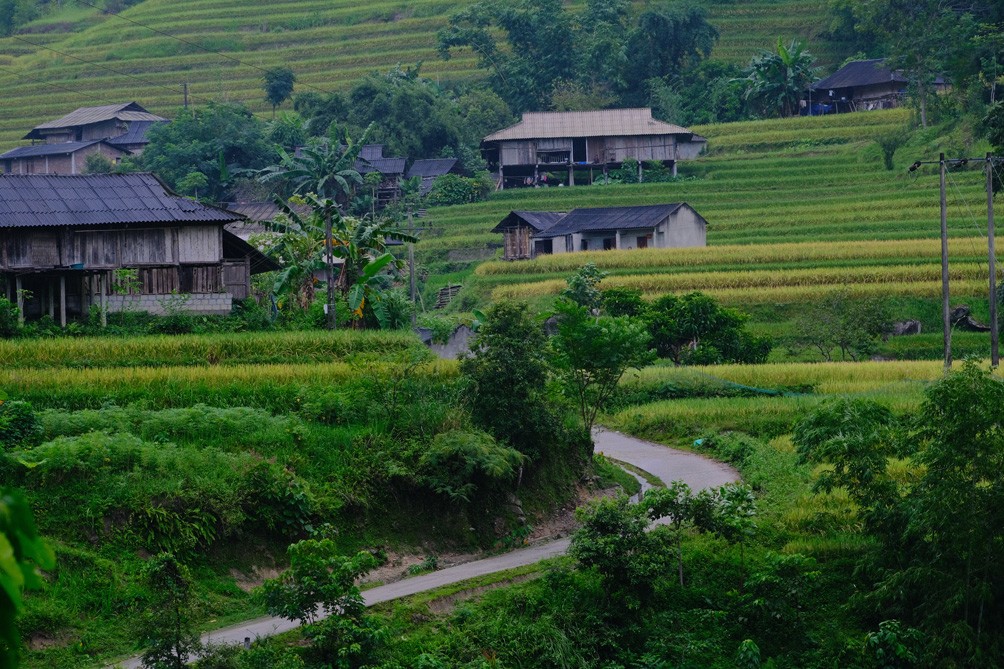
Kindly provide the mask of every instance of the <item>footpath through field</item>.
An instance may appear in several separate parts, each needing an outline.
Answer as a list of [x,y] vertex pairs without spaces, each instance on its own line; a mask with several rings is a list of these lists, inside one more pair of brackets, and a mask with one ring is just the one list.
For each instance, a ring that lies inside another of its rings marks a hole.
[[[697,454],[666,447],[598,427],[594,432],[595,450],[609,457],[628,463],[657,477],[665,483],[681,479],[695,490],[717,487],[739,479],[738,473],[729,466]],[[462,564],[369,589],[363,593],[367,606],[408,596],[489,574],[532,564],[565,553],[570,545],[570,538],[562,538],[504,554]],[[298,626],[296,622],[269,616],[206,633],[201,640],[206,644],[241,644],[246,639],[269,636],[290,630]],[[140,659],[135,657],[115,665],[124,669],[134,669],[140,666]]]

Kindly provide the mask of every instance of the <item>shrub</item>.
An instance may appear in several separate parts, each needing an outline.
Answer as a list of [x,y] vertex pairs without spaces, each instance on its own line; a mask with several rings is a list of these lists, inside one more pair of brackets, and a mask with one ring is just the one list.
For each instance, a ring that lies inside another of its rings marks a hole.
[[471,503],[477,494],[482,494],[514,478],[518,467],[524,460],[523,456],[514,449],[497,444],[491,436],[485,433],[456,430],[437,435],[420,459],[419,466],[423,482],[434,491],[445,496],[454,502]]
[[42,433],[42,427],[30,403],[21,401],[9,401],[0,404],[0,447],[8,450],[34,444],[40,437]]
[[4,297],[0,297],[0,337],[5,338],[10,338],[18,336],[21,331],[21,327],[18,308],[16,304]]

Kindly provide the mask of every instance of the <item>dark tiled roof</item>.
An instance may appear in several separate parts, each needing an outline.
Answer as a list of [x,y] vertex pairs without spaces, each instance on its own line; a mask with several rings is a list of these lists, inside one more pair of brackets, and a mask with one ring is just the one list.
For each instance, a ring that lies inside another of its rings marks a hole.
[[831,75],[813,84],[813,90],[822,90],[871,85],[890,82],[907,83],[907,79],[900,73],[888,69],[883,66],[884,59],[872,59],[849,62]]
[[151,173],[78,176],[58,175],[8,175],[0,177],[0,228],[50,226],[67,226],[142,223],[184,223],[227,222],[241,219],[239,214],[186,199],[171,192]]
[[433,178],[447,174],[457,164],[457,159],[453,158],[444,158],[440,159],[425,159],[415,160],[407,173],[408,178],[418,177],[427,178]]
[[[57,155],[67,155],[88,147],[104,142],[108,143],[104,140],[90,140],[92,141],[70,142],[51,144],[42,144],[18,147],[0,155],[0,160],[16,159],[32,157],[37,157]],[[124,153],[129,153],[124,149],[114,147],[118,150]]]
[[357,160],[354,167],[361,174],[366,174],[374,172],[378,172],[384,175],[395,175],[404,174],[407,158],[375,158],[373,159],[363,159]]
[[383,158],[383,144],[368,144],[362,146],[360,150],[359,157],[364,160],[370,160]]
[[674,213],[682,206],[688,206],[682,203],[629,207],[576,209],[568,213],[557,223],[538,236],[544,238],[555,237],[573,233],[588,231],[608,231],[642,228],[652,228]]
[[103,106],[79,108],[61,118],[38,125],[23,138],[27,139],[40,138],[44,135],[39,130],[56,129],[86,125],[114,119],[131,122],[138,121],[167,121],[164,118],[151,113],[135,102]]
[[134,121],[129,123],[127,133],[108,139],[109,143],[115,145],[121,145],[144,144],[148,143],[146,136],[150,127],[157,123],[163,123],[167,121]]
[[529,226],[539,233],[548,230],[564,217],[567,213],[561,212],[519,211],[512,211],[509,215],[502,220],[491,232],[501,233],[508,228],[523,224]]

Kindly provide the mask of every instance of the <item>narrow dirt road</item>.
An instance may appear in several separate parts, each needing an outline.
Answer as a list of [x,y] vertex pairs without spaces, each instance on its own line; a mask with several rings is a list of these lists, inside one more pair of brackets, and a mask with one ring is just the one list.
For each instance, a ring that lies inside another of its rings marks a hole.
[[[617,460],[625,462],[654,475],[666,483],[676,480],[683,480],[694,490],[717,487],[739,479],[738,473],[727,465],[696,454],[666,447],[598,427],[594,432],[595,450]],[[362,593],[368,606],[415,594],[480,576],[531,564],[566,553],[571,539],[562,538],[504,554],[462,564],[370,589]],[[203,643],[224,644],[239,644],[249,639],[277,634],[297,627],[297,623],[281,618],[270,617],[250,621],[210,632],[203,636]],[[114,666],[126,669],[134,669],[140,666],[140,658],[131,658]]]

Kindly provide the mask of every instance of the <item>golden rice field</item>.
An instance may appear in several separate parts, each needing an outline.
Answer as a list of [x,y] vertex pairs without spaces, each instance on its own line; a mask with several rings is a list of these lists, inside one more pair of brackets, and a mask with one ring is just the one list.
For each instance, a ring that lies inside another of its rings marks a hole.
[[[846,289],[853,297],[891,296],[935,297],[941,294],[941,265],[930,265],[856,266],[836,268],[783,269],[627,275],[616,275],[605,278],[599,285],[600,289],[623,288],[640,290],[645,298],[653,298],[663,294],[699,291],[730,304],[801,301],[839,289]],[[956,295],[978,295],[985,291],[988,281],[987,268],[979,264],[957,264],[950,267],[950,287]],[[523,299],[556,295],[568,285],[562,278],[542,281],[497,286],[492,291],[492,299]]]
[[629,373],[622,382],[623,385],[651,385],[677,379],[706,377],[757,388],[768,388],[811,386],[816,393],[829,394],[864,393],[897,387],[901,384],[934,381],[943,374],[943,361],[868,361],[862,362],[779,363],[755,365],[728,364],[724,365],[684,367],[652,366]]
[[793,392],[785,396],[723,397],[665,400],[630,407],[604,417],[602,422],[610,427],[655,440],[693,439],[712,432],[726,430],[741,431],[766,437],[775,437],[789,433],[794,423],[806,412],[829,398],[840,395],[851,395],[875,400],[899,415],[914,409],[923,401],[925,387],[943,374],[941,361],[826,363],[790,363],[755,365],[729,365],[685,369],[648,367],[623,380],[624,385],[651,385],[701,376],[757,388],[812,387],[812,393]]
[[[586,263],[594,263],[599,269],[609,270],[694,268],[704,266],[733,265],[739,267],[756,264],[848,260],[925,259],[937,258],[940,253],[940,241],[935,239],[909,239],[905,240],[888,240],[848,241],[837,244],[829,242],[809,242],[754,245],[727,245],[672,249],[650,249],[595,251],[541,256],[532,260],[517,262],[486,262],[477,267],[475,274],[479,276],[538,274],[574,271]],[[949,246],[950,257],[972,257],[984,249],[974,246],[974,239],[952,239]],[[998,247],[1003,248],[1004,236],[997,240]]]
[[333,332],[323,331],[213,334],[209,335],[157,335],[113,338],[109,337],[90,337],[28,340],[0,340],[0,369],[43,367],[148,367],[198,365],[246,365],[252,363],[331,362],[355,355],[369,353],[389,357],[412,349],[425,350],[411,333],[399,332],[338,330]]

